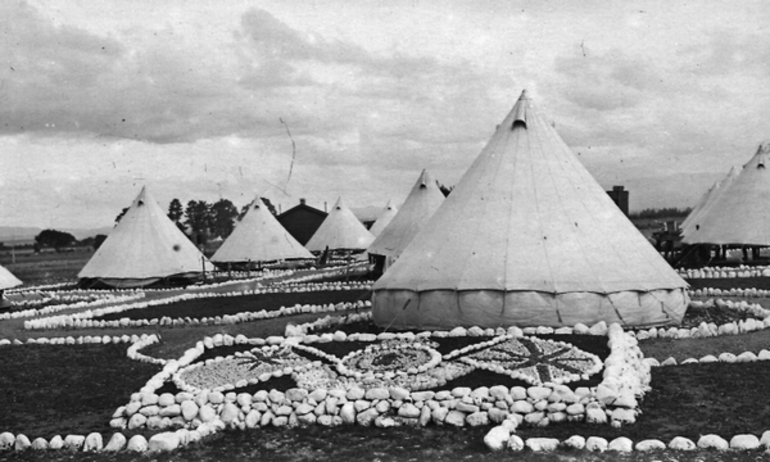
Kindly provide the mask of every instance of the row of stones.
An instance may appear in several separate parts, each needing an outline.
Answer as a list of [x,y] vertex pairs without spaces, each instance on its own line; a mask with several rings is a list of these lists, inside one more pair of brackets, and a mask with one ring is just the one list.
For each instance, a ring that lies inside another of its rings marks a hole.
[[58,434],[49,440],[39,437],[31,440],[24,434],[13,435],[9,432],[0,433],[0,451],[6,451],[13,450],[19,452],[30,450],[42,451],[47,450],[65,450],[75,452],[109,452],[128,451],[141,453],[171,451],[198,441],[211,434],[224,428],[223,423],[204,425],[195,430],[180,429],[174,432],[164,432],[153,435],[148,441],[143,435],[135,435],[128,439],[120,432],[114,433],[106,443],[102,435],[96,432],[85,435],[70,434],[63,438]]
[[728,352],[723,352],[717,356],[711,355],[706,355],[700,358],[688,358],[679,363],[672,356],[663,361],[659,361],[654,358],[646,358],[643,360],[652,367],[663,366],[671,366],[693,364],[703,364],[719,362],[730,363],[740,363],[762,361],[770,360],[770,350],[762,349],[758,354],[748,351],[736,355]]
[[708,287],[688,291],[690,296],[699,297],[718,297],[723,296],[753,298],[765,298],[770,297],[770,290],[753,288],[733,288],[727,289]]
[[627,437],[619,437],[609,441],[604,438],[594,436],[587,438],[575,435],[563,441],[553,438],[546,438],[536,437],[525,440],[512,432],[509,425],[500,425],[492,428],[486,435],[484,441],[487,446],[494,451],[505,449],[520,451],[526,448],[536,452],[553,451],[558,449],[585,450],[596,452],[614,451],[625,453],[635,451],[644,452],[669,449],[683,451],[690,451],[698,449],[710,449],[722,451],[730,449],[738,451],[753,450],[763,448],[770,449],[770,431],[765,431],[760,439],[751,434],[734,435],[729,441],[718,435],[710,434],[701,436],[696,443],[690,439],[679,436],[673,438],[668,444],[658,439],[648,439],[639,441],[635,443]]
[[[71,303],[64,303],[38,308],[31,308],[21,309],[0,314],[0,320],[25,318],[34,316],[47,315],[66,310],[92,308],[108,304],[117,303],[123,303],[144,298],[146,294],[143,292],[118,295],[108,293],[104,294],[99,294],[100,298],[88,301],[82,300]],[[49,302],[50,298],[42,300],[41,303]]]
[[[112,321],[96,320],[92,318],[110,314],[120,313],[131,310],[171,304],[191,299],[235,297],[247,295],[278,292],[295,292],[325,290],[333,290],[325,287],[334,287],[334,290],[359,290],[371,288],[369,284],[353,284],[341,285],[333,283],[318,283],[320,284],[290,286],[273,285],[264,289],[223,293],[202,292],[192,293],[185,293],[165,298],[115,306],[63,315],[45,317],[24,322],[24,328],[28,330],[41,329],[74,328],[110,328],[136,326],[175,325],[173,326],[189,324],[185,318],[170,318],[134,320],[127,318]],[[198,324],[219,324],[243,322],[300,313],[333,311],[328,306],[318,305],[298,305],[294,307],[284,307],[276,311],[266,311],[239,313],[235,315],[219,316],[197,320]],[[196,323],[192,320],[188,320],[190,324]],[[226,318],[229,322],[222,322]]]
[[702,322],[699,326],[688,329],[673,327],[666,328],[662,327],[658,328],[654,327],[630,333],[640,340],[659,338],[677,339],[722,336],[720,335],[733,335],[766,329],[770,326],[770,311],[763,308],[758,304],[751,304],[745,301],[738,302],[729,300],[725,301],[720,299],[711,299],[705,302],[692,301],[691,306],[708,308],[716,306],[750,314],[758,319],[752,318],[723,324],[718,326],[714,323]]
[[723,267],[706,267],[698,269],[681,269],[678,271],[680,276],[687,279],[720,278],[739,278],[762,277],[770,277],[770,267],[749,267],[743,265],[737,268]]
[[159,341],[156,334],[139,334],[116,336],[90,336],[90,335],[74,337],[70,336],[64,337],[54,337],[50,338],[44,337],[34,338],[30,338],[23,342],[17,339],[0,339],[0,346],[17,346],[37,344],[40,345],[71,345],[94,344],[111,344],[130,343],[131,345],[127,351],[127,356],[132,359],[145,362],[159,363],[157,364],[165,363],[165,360],[161,360],[144,355],[138,351],[150,344]]
[[312,392],[298,388],[290,389],[285,392],[260,390],[254,394],[240,393],[203,392],[196,395],[184,392],[173,394],[135,393],[128,404],[117,409],[110,424],[113,428],[135,430],[145,428],[156,431],[171,428],[198,428],[201,424],[222,421],[227,427],[243,429],[269,426],[284,426],[317,424],[327,426],[346,424],[385,427],[405,425],[425,426],[430,423],[458,426],[476,426],[502,422],[506,419],[535,426],[545,426],[552,422],[572,421],[632,423],[634,419],[634,410],[626,408],[604,409],[588,388],[583,387],[573,391],[566,386],[548,387],[513,387],[495,386],[474,389],[459,387],[449,391],[410,392],[402,388],[390,388],[338,390],[319,389]]

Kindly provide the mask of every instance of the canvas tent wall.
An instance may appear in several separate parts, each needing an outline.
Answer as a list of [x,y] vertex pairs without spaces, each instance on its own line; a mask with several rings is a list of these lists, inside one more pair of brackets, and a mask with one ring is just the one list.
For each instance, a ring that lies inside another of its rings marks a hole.
[[768,156],[770,145],[766,143],[759,146],[754,156],[739,170],[733,169],[727,178],[723,180],[718,192],[684,230],[683,243],[694,244],[738,245],[761,246],[770,245],[770,190],[770,166]]
[[258,196],[250,205],[246,214],[213,256],[211,260],[216,263],[240,263],[263,262],[294,259],[314,258],[312,254],[295,239],[281,225]]
[[411,190],[402,206],[386,228],[380,234],[366,251],[370,254],[385,257],[390,261],[385,265],[386,269],[402,252],[444,201],[444,196],[436,182],[427,170],[423,170]]
[[306,248],[312,252],[323,252],[327,247],[331,250],[365,250],[375,238],[355,216],[339,197],[334,206],[319,228],[307,243]]
[[22,284],[22,282],[8,270],[4,267],[0,265],[0,290],[3,290],[15,287]]
[[398,209],[389,200],[382,212],[375,221],[369,229],[370,233],[376,237],[381,233],[384,228],[390,223],[394,216],[398,213]]
[[143,188],[129,209],[78,275],[83,285],[104,285],[114,287],[141,287],[151,285],[160,281],[187,281],[199,278],[206,271],[214,270],[213,266],[194,245],[165,214],[146,188]]
[[729,189],[730,185],[739,174],[740,169],[732,167],[726,176],[721,180],[715,183],[700,200],[700,201],[683,222],[681,226],[684,241],[689,236],[697,229],[699,229],[702,219],[713,206],[718,196],[723,192]]
[[377,325],[409,329],[445,329],[461,326],[571,326],[577,323],[616,322],[633,327],[681,322],[688,302],[687,285],[611,201],[548,122],[539,115],[525,91],[451,194],[396,261],[374,285],[373,316]]

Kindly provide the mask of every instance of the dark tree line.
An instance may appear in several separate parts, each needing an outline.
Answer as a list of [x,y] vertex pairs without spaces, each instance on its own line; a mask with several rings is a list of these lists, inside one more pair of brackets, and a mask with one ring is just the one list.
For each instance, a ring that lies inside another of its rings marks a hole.
[[[212,238],[227,238],[235,227],[236,220],[240,220],[245,214],[248,209],[248,203],[239,210],[230,200],[222,198],[212,204],[202,200],[190,200],[184,207],[180,200],[175,198],[169,204],[167,216],[176,224],[179,229],[189,236],[198,244],[202,244]],[[262,198],[272,215],[276,215],[276,209],[268,198]],[[115,223],[117,224],[129,208],[124,208],[116,218]]]
[[644,209],[639,212],[629,214],[629,218],[655,218],[678,217],[683,217],[688,215],[693,209],[688,207],[687,208],[681,209],[674,207],[669,208],[653,209],[652,208]]

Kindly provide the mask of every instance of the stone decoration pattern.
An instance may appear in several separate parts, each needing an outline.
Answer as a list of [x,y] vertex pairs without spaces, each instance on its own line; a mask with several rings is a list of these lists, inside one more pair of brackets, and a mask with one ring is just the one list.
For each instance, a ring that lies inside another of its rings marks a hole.
[[[100,434],[55,436],[49,440],[40,437],[32,440],[22,434],[14,435],[8,432],[0,433],[0,450],[57,450],[61,449],[89,451],[167,451],[198,442],[203,438],[227,427],[224,420],[212,418],[209,423],[201,422],[194,431],[181,428],[173,432],[168,431],[156,434],[147,441],[142,435],[137,435],[128,440],[119,432],[114,433],[105,445]],[[608,442],[602,438],[576,435],[562,441],[546,438],[531,438],[524,440],[514,434],[517,419],[504,419],[502,424],[492,428],[484,439],[489,448],[496,451],[505,447],[514,451],[526,449],[534,451],[546,451],[558,448],[574,449],[627,451],[631,440],[623,437]],[[656,439],[637,441],[632,448],[637,451],[650,451],[668,449],[689,451],[699,448],[725,448],[725,440],[716,435],[704,435],[696,443],[684,437],[675,437],[668,444]],[[760,439],[753,435],[734,435],[727,444],[732,450],[748,450],[762,447],[770,449],[770,430],[763,433]],[[600,325],[589,328],[583,325],[578,325],[573,328],[526,328],[523,333],[596,333],[607,327]],[[142,347],[158,340],[156,336],[147,336],[143,334],[141,338],[131,335],[130,340],[135,343],[129,350],[128,356],[140,360],[147,360],[167,363],[161,359],[151,358],[138,353]],[[228,341],[254,344],[270,342],[275,345],[282,338],[249,339],[241,335],[229,339],[220,335],[213,338],[205,337],[202,343],[213,346],[215,340],[223,344]],[[172,365],[151,379],[139,392],[153,394],[178,366],[171,360]],[[286,326],[297,331],[308,331],[323,324],[339,324],[339,319],[325,319],[298,326]],[[190,415],[194,410],[197,417],[198,409],[189,404],[191,395],[182,391],[173,397],[175,402],[188,402],[182,415]],[[50,339],[53,344],[72,344],[86,341],[87,337]],[[324,418],[323,411],[315,422],[322,425],[338,424],[341,418]],[[370,318],[370,312],[345,316],[345,321],[356,322]],[[256,415],[251,412],[244,426],[259,426],[254,420]],[[307,396],[318,401],[326,397],[321,390]],[[190,361],[199,354],[197,348],[189,350],[185,353]],[[265,396],[261,391],[250,398],[257,403]],[[113,417],[118,418],[127,412],[122,406],[115,413]],[[386,425],[392,423],[385,419],[375,419],[375,424]],[[413,398],[427,400],[429,394],[418,394]],[[395,398],[403,398],[402,392],[394,388]],[[280,425],[282,421],[277,419],[271,423]],[[11,345],[24,344],[16,340]],[[167,403],[170,396],[165,396],[163,401]],[[463,394],[467,390],[458,390],[458,394]],[[242,395],[241,400],[246,403],[247,398]],[[490,390],[490,394],[503,392]],[[138,339],[144,342],[137,346]],[[225,396],[232,399],[232,393]],[[214,394],[214,402],[219,399]],[[490,411],[490,416],[497,413]]]
[[[92,308],[109,304],[120,304],[141,299],[145,297],[145,293],[141,292],[124,294],[118,294],[109,292],[99,293],[70,293],[67,291],[58,293],[54,292],[41,292],[42,299],[14,305],[17,310],[3,313],[0,313],[0,320],[13,319],[36,316],[46,315],[66,310]],[[35,307],[55,300],[65,302],[57,304],[38,308]]]
[[[173,318],[168,317],[151,319],[133,320],[126,318],[118,320],[104,320],[92,319],[108,314],[120,313],[131,310],[171,304],[187,300],[232,297],[269,293],[301,292],[323,290],[365,290],[371,288],[371,283],[310,283],[312,284],[273,285],[255,290],[224,292],[205,292],[185,293],[158,299],[102,308],[75,313],[47,317],[24,321],[24,328],[28,330],[46,330],[64,328],[115,328],[159,325],[164,326],[233,324],[294,314],[311,312],[313,313],[349,309],[348,304],[344,307],[333,305],[295,305],[295,307],[283,307],[278,310],[240,313],[194,320],[185,318]],[[354,307],[365,307],[367,302],[360,303]]]
[[[475,390],[461,387],[443,391],[410,391],[402,387],[304,390],[295,387],[285,392],[261,390],[254,394],[215,391],[185,392],[179,399],[193,404],[178,403],[179,409],[156,408],[156,397],[147,396],[162,386],[163,381],[158,380],[132,395],[130,402],[117,410],[111,424],[115,428],[163,430],[174,427],[196,428],[199,424],[221,419],[231,428],[251,428],[268,425],[279,426],[297,423],[331,425],[350,423],[385,426],[411,424],[485,425],[511,419],[531,425],[545,425],[568,420],[607,423],[617,426],[634,422],[638,411],[637,397],[649,389],[650,367],[642,361],[642,355],[634,338],[626,334],[619,325],[599,323],[588,330],[594,334],[607,336],[610,353],[604,363],[603,380],[597,388],[579,387],[574,391],[562,384],[526,387],[481,387]],[[208,348],[242,342],[257,346],[322,342],[347,339],[355,341],[403,339],[412,341],[417,335],[412,333],[349,334],[337,332],[298,338],[270,337],[266,339],[250,339],[227,336],[206,337],[177,360],[168,361],[157,378],[173,376],[179,369],[189,365]],[[457,328],[449,332],[439,331],[430,334],[437,336],[470,336],[495,335],[495,329]],[[521,338],[525,331],[514,327],[500,333]],[[170,403],[176,400],[176,396],[167,396],[164,401]],[[555,330],[545,328],[533,330],[549,333]],[[182,407],[188,408],[189,413],[180,415]]]

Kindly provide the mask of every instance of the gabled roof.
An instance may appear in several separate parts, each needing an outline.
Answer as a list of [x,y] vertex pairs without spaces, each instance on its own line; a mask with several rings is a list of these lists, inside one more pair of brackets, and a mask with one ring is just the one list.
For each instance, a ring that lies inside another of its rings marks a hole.
[[703,210],[697,221],[692,223],[693,229],[682,240],[687,243],[732,244],[765,246],[770,245],[770,143],[764,143],[759,146],[754,156],[744,165],[742,169],[726,187],[722,187],[707,209]]
[[374,236],[378,236],[385,228],[391,221],[398,212],[398,210],[389,200],[385,207],[379,216],[369,229],[369,230]]
[[397,258],[444,201],[444,196],[437,184],[427,170],[423,170],[398,213],[382,231],[366,251],[371,254],[388,256]]
[[196,273],[201,273],[204,263],[207,270],[213,269],[212,265],[193,244],[166,215],[144,186],[129,209],[78,275],[79,278],[118,279],[140,280]]
[[8,270],[4,267],[0,265],[0,290],[11,288],[22,284],[22,282],[17,278]]
[[293,207],[278,215],[277,217],[279,221],[283,218],[294,214],[300,212],[306,212],[317,215],[320,217],[325,218],[328,214],[323,211],[308,205],[304,203],[301,203]]
[[617,321],[633,325],[679,322],[687,305],[686,284],[632,224],[577,159],[551,125],[537,111],[525,91],[444,203],[374,286],[373,316],[378,325],[434,327],[460,325],[500,326],[515,323],[530,325],[572,325],[576,322]]
[[302,258],[313,258],[312,254],[291,236],[272,214],[258,195],[250,205],[246,214],[214,255],[211,260],[215,262],[252,262],[269,261]]
[[375,238],[355,216],[349,208],[343,203],[340,197],[326,218],[315,233],[307,243],[306,248],[311,251],[323,251],[327,246],[331,250],[343,249],[352,250],[362,250],[367,248]]

